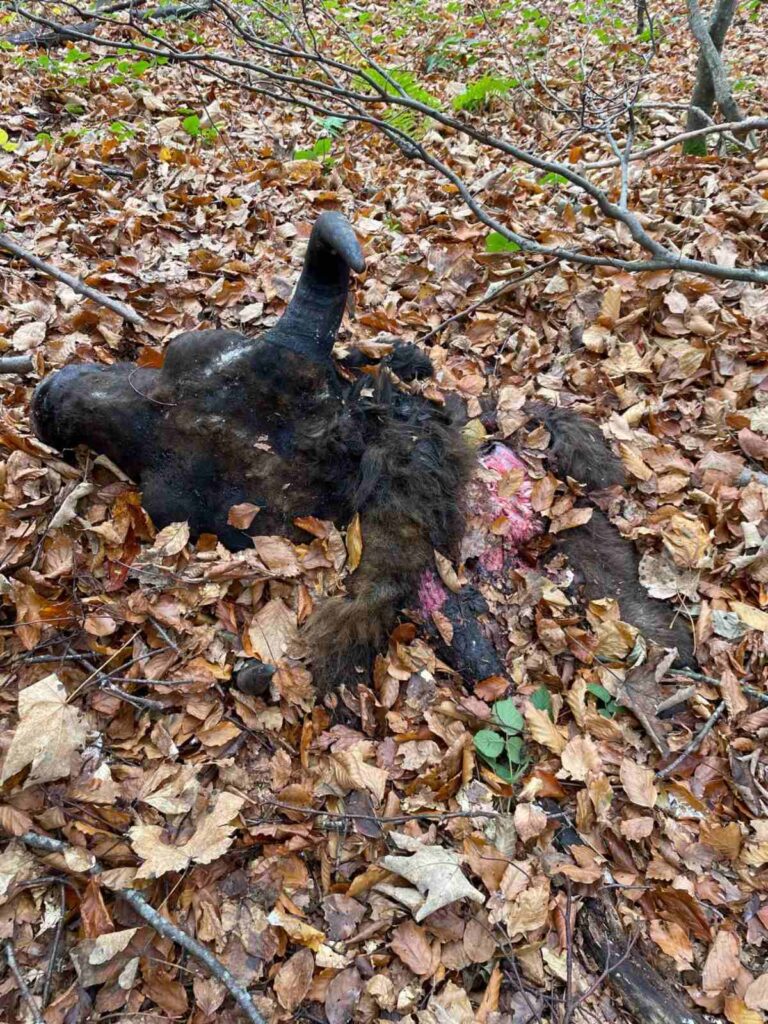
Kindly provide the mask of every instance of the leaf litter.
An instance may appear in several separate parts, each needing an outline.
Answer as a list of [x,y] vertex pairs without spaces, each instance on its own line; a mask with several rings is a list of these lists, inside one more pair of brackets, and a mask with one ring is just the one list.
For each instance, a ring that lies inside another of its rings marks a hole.
[[[567,917],[610,880],[625,924],[647,934],[643,955],[678,983],[699,1010],[734,1024],[758,1024],[768,1016],[768,706],[749,695],[766,691],[768,471],[768,307],[764,290],[663,272],[640,275],[562,265],[529,280],[433,337],[434,399],[457,393],[469,404],[469,436],[484,438],[480,400],[495,393],[504,438],[525,430],[522,404],[534,395],[583,410],[601,421],[633,484],[612,515],[643,550],[642,583],[692,616],[704,676],[686,680],[653,659],[632,669],[623,661],[637,642],[607,607],[593,607],[585,624],[552,580],[517,580],[514,601],[486,592],[491,617],[509,641],[508,680],[488,680],[469,694],[407,620],[397,626],[369,684],[344,697],[361,724],[345,725],[314,704],[310,678],[293,651],[299,629],[322,593],[334,590],[365,550],[360,525],[304,520],[305,544],[262,536],[246,553],[230,554],[209,537],[192,546],[183,522],[155,532],[131,483],[101,458],[67,463],[30,435],[30,382],[2,377],[0,526],[2,831],[11,838],[34,830],[67,838],[63,886],[44,881],[53,871],[13,838],[0,851],[0,936],[12,939],[26,976],[42,977],[53,952],[58,956],[46,1024],[118,1015],[238,1019],[223,985],[184,962],[178,948],[128,915],[117,891],[137,883],[248,987],[268,1020],[288,1020],[305,1008],[334,1024],[369,1020],[521,1022],[563,988],[573,931]],[[267,105],[185,65],[141,70],[129,85],[89,63],[74,91],[59,63],[32,53],[0,67],[5,129],[17,147],[0,153],[7,229],[37,253],[141,309],[148,322],[139,332],[60,285],[1,262],[0,349],[33,354],[49,370],[74,360],[161,362],[165,342],[179,331],[217,325],[256,332],[274,321],[290,294],[313,217],[328,206],[351,209],[373,268],[358,287],[339,345],[376,351],[380,334],[414,341],[481,297],[520,264],[518,254],[498,253],[439,180],[361,130],[333,140],[333,160],[291,158],[311,144],[318,127],[298,111]],[[703,257],[765,265],[766,161],[733,153],[696,163],[670,149],[636,171],[634,203],[666,237]],[[385,60],[416,69],[448,101],[469,73],[450,33],[463,33],[486,71],[503,58],[484,27],[439,4],[372,6],[371,17],[401,21]],[[454,156],[531,234],[553,238],[575,222],[587,247],[601,231],[564,190],[557,196],[526,174],[498,172],[481,148],[464,139]],[[679,122],[662,104],[687,102],[694,62],[682,19],[664,25],[665,72],[644,128],[653,142],[677,133]],[[483,115],[491,126],[524,125],[532,149],[569,127],[531,95],[515,91],[491,99]],[[757,108],[764,100],[764,9],[742,26],[731,57]],[[280,664],[267,697],[241,695],[227,686],[235,664],[254,656]],[[542,467],[531,502],[563,530],[583,516]],[[580,28],[563,9],[543,2],[545,44],[575,58]],[[728,711],[668,779],[656,771],[686,749],[722,698]],[[201,88],[219,132],[203,139],[183,127]],[[562,849],[546,801],[556,801],[585,845]],[[512,696],[524,725],[506,734],[493,717],[494,701]],[[631,36],[610,46],[600,73],[619,76]],[[622,1019],[623,1010],[600,990],[589,1003],[598,1020]],[[194,28],[209,44],[228,45],[215,19],[196,19]],[[21,1013],[17,989],[0,986],[0,1009],[9,1020]],[[233,507],[229,523],[245,530],[258,519],[257,505]],[[482,757],[472,738],[483,728],[499,737],[492,759]],[[528,429],[522,446],[534,467],[547,441]],[[600,160],[606,153],[587,139],[571,159]],[[462,568],[437,559],[446,586],[457,587]],[[515,13],[500,27],[500,42],[517,43]],[[578,96],[562,77],[549,87]]]

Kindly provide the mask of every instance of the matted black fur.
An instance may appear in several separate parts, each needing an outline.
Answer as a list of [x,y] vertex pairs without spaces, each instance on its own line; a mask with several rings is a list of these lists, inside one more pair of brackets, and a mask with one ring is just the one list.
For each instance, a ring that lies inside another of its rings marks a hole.
[[[84,444],[108,456],[141,486],[144,506],[157,527],[186,519],[194,536],[213,532],[232,550],[250,547],[252,534],[275,534],[306,540],[293,521],[309,514],[345,525],[359,512],[364,540],[362,563],[350,578],[347,595],[329,598],[310,619],[306,632],[308,654],[318,686],[324,690],[359,679],[409,599],[420,574],[434,562],[433,548],[453,555],[463,532],[462,495],[473,468],[473,456],[447,414],[434,404],[393,387],[387,371],[350,385],[337,374],[330,353],[345,308],[350,269],[363,270],[363,254],[349,224],[340,214],[325,213],[315,222],[298,288],[279,324],[257,338],[225,330],[190,331],[171,340],[162,369],[138,368],[132,364],[68,366],[40,383],[33,400],[33,426],[43,441],[62,450]],[[227,523],[230,507],[248,500],[261,508],[248,532]],[[398,348],[393,354],[401,370],[424,372],[424,356]]]

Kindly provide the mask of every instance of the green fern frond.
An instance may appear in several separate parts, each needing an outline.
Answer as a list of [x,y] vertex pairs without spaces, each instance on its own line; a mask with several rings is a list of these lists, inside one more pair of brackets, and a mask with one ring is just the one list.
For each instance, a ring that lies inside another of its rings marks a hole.
[[[365,68],[366,78],[360,77],[356,82],[357,87],[366,91],[372,91],[371,81],[387,95],[396,97],[400,95],[392,83],[396,83],[409,98],[435,109],[439,108],[439,100],[431,94],[422,86],[411,72],[399,69],[387,70],[385,74],[370,68]],[[397,130],[417,139],[424,132],[426,118],[417,111],[393,105],[382,115],[382,119]]]
[[483,77],[467,86],[464,91],[453,100],[453,107],[457,110],[475,110],[485,105],[490,97],[504,95],[520,84],[518,80],[498,77],[490,75]]

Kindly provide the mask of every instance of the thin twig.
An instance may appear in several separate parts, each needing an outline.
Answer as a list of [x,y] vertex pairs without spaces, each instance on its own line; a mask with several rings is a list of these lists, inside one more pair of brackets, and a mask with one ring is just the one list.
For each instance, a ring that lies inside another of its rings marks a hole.
[[419,339],[420,344],[427,341],[442,331],[452,323],[460,321],[473,313],[478,309],[496,300],[499,296],[524,282],[536,274],[544,271],[558,264],[560,259],[552,259],[536,267],[532,268],[516,278],[505,281],[489,291],[481,298],[469,306],[448,318]]
[[149,904],[143,894],[134,889],[119,890],[121,895],[139,916],[162,936],[175,942],[206,967],[212,976],[225,986],[252,1024],[266,1024],[265,1019],[255,1007],[248,993],[237,981],[233,975],[209,950],[163,916]]
[[145,320],[131,307],[113,298],[85,283],[78,278],[44,261],[16,242],[4,233],[0,233],[0,247],[14,255],[22,259],[30,265],[48,276],[68,285],[73,291],[114,312],[125,320],[140,327]]
[[45,1024],[38,1005],[21,973],[17,963],[11,938],[5,940],[3,946],[6,960],[9,970],[13,976],[23,999],[28,1005],[34,1024]]
[[[682,133],[648,148],[636,151],[628,157],[629,162],[643,161],[669,148],[682,144],[687,140],[712,134],[730,133],[736,131],[745,131],[764,130],[768,129],[768,118],[751,117],[742,120],[718,124],[714,124]],[[579,166],[587,170],[593,170],[613,168],[621,166],[621,159],[617,157],[613,159],[599,162],[581,163]]]
[[[301,813],[311,816],[327,817],[339,820],[355,821],[353,820],[369,821],[379,824],[402,824],[422,819],[439,821],[460,818],[469,819],[478,817],[495,819],[506,817],[503,813],[496,811],[473,810],[468,811],[426,812],[415,812],[407,815],[379,816],[372,814],[337,812],[285,803],[273,800],[259,802],[265,806],[272,807],[296,813]],[[251,803],[260,803],[247,797],[245,794],[231,787],[233,791],[244,797]]]
[[46,971],[41,1001],[43,1009],[47,1006],[56,965],[66,913],[66,880],[57,878],[60,895],[60,912],[54,933],[48,965]]
[[691,753],[695,752],[712,729],[716,723],[725,711],[727,706],[724,700],[719,703],[702,728],[694,736],[690,742],[672,763],[657,772],[657,778],[665,779],[676,770],[685,760]]
[[[731,267],[688,258],[662,244],[646,230],[637,214],[612,202],[605,191],[572,166],[543,158],[410,96],[388,91],[364,69],[320,54],[268,42],[254,35],[235,15],[229,18],[243,39],[269,55],[331,68],[349,76],[353,82],[364,82],[369,92],[346,88],[316,77],[284,73],[266,65],[217,52],[181,51],[166,41],[164,46],[150,46],[122,41],[121,48],[174,62],[201,64],[216,78],[274,102],[297,106],[322,117],[335,116],[347,122],[371,125],[397,144],[405,154],[426,164],[454,185],[464,203],[480,221],[526,251],[588,266],[605,266],[634,272],[673,269],[723,280],[737,280],[768,284],[768,272],[759,268]],[[494,150],[545,173],[555,173],[591,198],[605,218],[625,224],[633,241],[653,258],[637,260],[587,254],[577,249],[545,245],[506,226],[479,203],[461,177],[412,136],[377,115],[361,113],[361,108],[372,109],[382,104],[403,107]],[[252,78],[236,79],[218,70],[217,65],[239,69],[273,84],[271,89],[254,83]],[[72,29],[72,36],[101,47],[113,47],[112,41]],[[23,10],[24,18],[45,26],[49,20]],[[226,5],[217,0],[216,9],[226,13]]]
[[[706,682],[718,687],[722,687],[722,681],[718,678],[707,675],[691,669],[683,668],[674,668],[669,670],[669,675],[682,675],[689,678]],[[742,691],[746,696],[759,702],[768,705],[768,693],[748,685],[742,685]]]

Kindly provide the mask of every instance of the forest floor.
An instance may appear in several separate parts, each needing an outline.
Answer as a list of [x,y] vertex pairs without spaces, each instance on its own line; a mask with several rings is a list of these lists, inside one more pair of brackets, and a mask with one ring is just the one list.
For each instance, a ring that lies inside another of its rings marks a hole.
[[[46,1023],[243,1020],[224,983],[136,914],[119,892],[131,886],[233,972],[266,1020],[523,1023],[629,1020],[616,990],[585,947],[580,924],[595,895],[609,896],[635,951],[708,1019],[760,1024],[768,1018],[768,487],[745,470],[768,472],[768,289],[663,270],[639,274],[534,259],[504,247],[461,203],[454,187],[362,125],[343,127],[220,81],[198,64],[165,62],[119,48],[134,36],[126,25],[98,28],[105,42],[0,50],[0,228],[31,251],[139,310],[146,322],[139,328],[1,253],[0,354],[31,354],[36,374],[0,377],[0,929],[29,991],[0,968],[0,1019],[27,1022],[42,1004]],[[438,370],[430,396],[458,392],[469,404],[471,434],[481,439],[480,398],[498,402],[501,437],[518,435],[525,398],[556,401],[598,419],[632,481],[616,523],[643,548],[642,579],[652,595],[673,600],[694,626],[701,673],[693,679],[642,677],[642,693],[625,685],[633,638],[608,605],[582,615],[560,591],[520,576],[513,599],[489,603],[509,647],[508,679],[489,679],[472,691],[444,666],[418,629],[404,617],[361,695],[346,695],[360,725],[341,724],[315,699],[308,671],[287,658],[267,700],[242,695],[227,685],[237,658],[283,650],[322,593],[338,585],[347,557],[345,524],[318,524],[304,546],[263,538],[248,553],[232,554],[179,528],[155,533],[135,488],[90,454],[69,465],[31,435],[28,404],[38,375],[73,361],[132,359],[159,366],[167,341],[182,330],[221,325],[255,333],[276,321],[292,291],[313,219],[324,208],[341,208],[353,221],[369,261],[342,329],[340,351],[388,335],[426,344]],[[325,6],[346,29],[336,45],[362,39],[383,65],[405,71],[447,109],[474,85],[463,116],[534,150],[589,164],[613,158],[608,141],[578,129],[585,82],[605,97],[641,80],[635,128],[638,149],[682,132],[697,56],[680,0],[658,10],[654,40],[635,36],[633,3],[397,3]],[[747,266],[768,265],[768,154],[732,145],[692,158],[675,145],[633,165],[629,202],[662,239],[696,258]],[[617,253],[631,241],[570,186],[435,125],[409,125],[434,143],[500,220],[543,241]],[[737,98],[747,115],[766,111],[768,5],[742,2],[726,48]],[[211,13],[151,30],[187,52],[208,47],[243,56],[222,19]],[[443,328],[494,285],[540,265],[524,283]],[[556,802],[583,844],[565,848],[541,800]],[[47,857],[18,838],[30,830],[65,841],[67,851]],[[666,722],[655,717],[656,705],[684,686],[685,701]],[[596,179],[617,195],[619,173],[607,168]],[[25,27],[11,14],[0,14],[2,32]],[[482,76],[503,82],[483,98]]]

